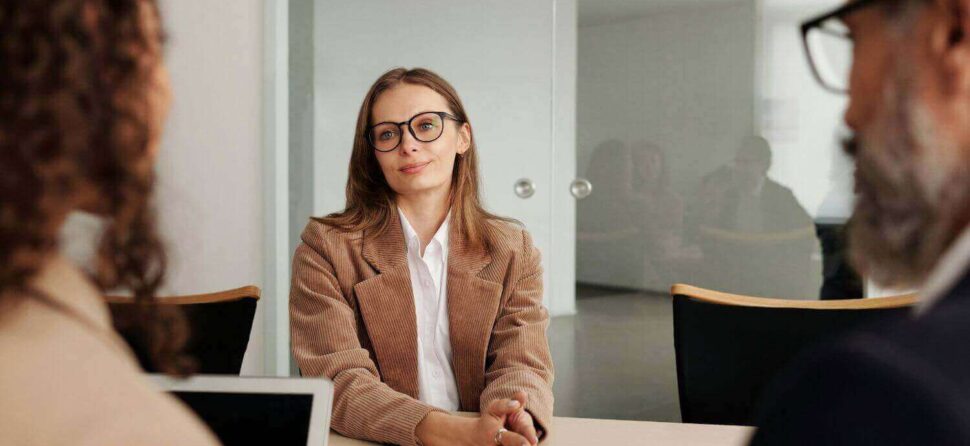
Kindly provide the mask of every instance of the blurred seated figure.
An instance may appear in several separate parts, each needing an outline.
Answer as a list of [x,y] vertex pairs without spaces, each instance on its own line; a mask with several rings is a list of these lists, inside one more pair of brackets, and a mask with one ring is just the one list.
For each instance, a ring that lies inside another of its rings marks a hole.
[[769,143],[762,137],[750,137],[741,144],[732,163],[724,166],[703,177],[693,222],[696,226],[696,240],[704,255],[701,277],[695,280],[707,286],[736,293],[770,296],[814,296],[818,289],[819,274],[812,258],[819,250],[812,219],[799,203],[790,190],[767,177],[772,157]]
[[815,214],[816,232],[820,242],[823,254],[822,285],[819,292],[820,300],[832,300],[856,298],[862,298],[866,295],[862,278],[849,262],[848,253],[849,251],[846,224],[852,209],[853,200],[852,169],[851,159],[840,151],[833,156],[830,174],[830,189],[820,204]]
[[638,245],[642,236],[639,221],[637,199],[633,188],[634,168],[629,148],[618,140],[608,140],[595,147],[585,177],[593,186],[592,194],[577,203],[577,269],[579,282],[633,288],[637,286],[642,275],[644,254]]
[[635,225],[639,230],[638,245],[643,257],[643,276],[640,283],[641,287],[656,291],[666,291],[671,283],[676,282],[675,275],[679,259],[689,255],[682,245],[684,214],[683,199],[670,187],[666,157],[660,147],[648,142],[639,142],[632,147],[632,208],[635,213]]

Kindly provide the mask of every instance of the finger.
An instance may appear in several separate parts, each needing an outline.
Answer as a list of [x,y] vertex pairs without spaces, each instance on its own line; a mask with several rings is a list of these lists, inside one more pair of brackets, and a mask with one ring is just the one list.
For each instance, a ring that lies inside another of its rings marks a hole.
[[520,403],[520,410],[513,414],[509,416],[509,419],[515,420],[518,415],[524,412],[524,410],[527,406],[528,402],[528,395],[523,391],[516,391],[513,395],[512,399]]
[[519,401],[511,399],[500,399],[492,402],[488,407],[487,414],[500,419],[504,421],[505,417],[520,410],[523,407]]
[[524,408],[528,406],[528,394],[524,391],[519,390],[514,393],[512,399],[516,400],[520,402],[522,407]]
[[514,431],[522,435],[533,445],[538,445],[538,436],[532,416],[528,412],[524,410],[513,415],[509,420],[509,429]]
[[501,446],[528,446],[530,443],[523,436],[516,432],[512,431],[505,431],[501,436]]

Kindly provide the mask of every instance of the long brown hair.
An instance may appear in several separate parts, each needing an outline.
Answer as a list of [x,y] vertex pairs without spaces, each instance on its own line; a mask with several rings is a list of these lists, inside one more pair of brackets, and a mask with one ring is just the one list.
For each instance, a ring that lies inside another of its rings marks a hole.
[[[401,84],[422,85],[438,93],[447,101],[451,113],[462,123],[470,124],[468,116],[455,89],[438,74],[423,68],[406,69],[397,67],[380,76],[367,93],[359,110],[346,189],[346,210],[314,220],[347,231],[363,231],[366,238],[376,238],[387,231],[393,218],[397,218],[395,200],[395,193],[386,180],[372,148],[367,141],[365,132],[371,124],[373,107],[381,94]],[[457,157],[453,168],[450,200],[452,225],[456,226],[458,233],[471,247],[489,250],[493,245],[490,239],[489,221],[517,222],[511,219],[495,215],[485,210],[481,203],[479,192],[478,150],[472,133],[469,150]]]
[[145,24],[147,12],[159,17],[154,0],[19,0],[0,3],[0,115],[0,303],[13,302],[33,293],[29,282],[58,250],[59,232],[67,214],[77,207],[85,194],[96,193],[100,199],[98,212],[108,222],[99,244],[94,282],[103,290],[128,289],[142,310],[136,322],[148,337],[155,369],[180,373],[188,363],[177,354],[185,335],[180,317],[172,313],[155,311],[154,297],[165,275],[165,253],[156,231],[156,218],[151,201],[154,179],[149,153],[155,117],[148,99],[154,85],[153,75],[161,61],[161,31],[155,33]]

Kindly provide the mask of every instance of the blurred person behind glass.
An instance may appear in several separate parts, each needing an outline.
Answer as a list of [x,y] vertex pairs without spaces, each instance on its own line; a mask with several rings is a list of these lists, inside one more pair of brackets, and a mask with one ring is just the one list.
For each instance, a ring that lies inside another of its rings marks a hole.
[[705,286],[738,293],[777,297],[815,294],[817,275],[813,273],[812,254],[818,251],[813,221],[790,190],[767,176],[772,162],[772,153],[768,141],[759,136],[749,136],[739,146],[733,161],[704,176],[699,193],[697,217],[693,223],[697,225],[697,241],[704,254],[703,279],[709,281]]
[[[611,139],[601,143],[594,148],[584,177],[593,185],[592,194],[577,202],[577,251],[582,253],[577,259],[577,270],[585,273],[580,281],[599,284],[607,284],[635,287],[643,275],[644,253],[639,247],[641,237],[633,187],[634,175],[633,160],[629,149],[622,141]],[[610,265],[606,269],[601,265]]]
[[[805,23],[802,27],[815,75],[829,91],[848,91],[850,100],[844,121],[854,133],[844,147],[854,159],[857,202],[849,224],[850,258],[861,273],[883,287],[921,287],[920,300],[913,314],[870,326],[803,358],[769,391],[752,444],[901,444],[970,445],[970,295],[970,279],[966,273],[970,259],[970,124],[970,0],[858,0]],[[838,62],[851,60],[852,64],[840,72]]]
[[667,163],[663,150],[657,145],[642,141],[632,145],[632,182],[633,200],[632,207],[636,213],[636,224],[640,229],[639,243],[644,256],[643,283],[645,289],[664,290],[676,280],[674,277],[678,259],[685,257],[682,247],[682,237],[684,217],[684,207],[683,200],[670,186]]
[[[164,252],[155,230],[155,217],[150,201],[155,153],[170,100],[167,73],[162,63],[162,33],[157,7],[151,0],[19,0],[0,3],[0,157],[0,407],[4,408],[0,444],[73,444],[208,445],[217,443],[209,431],[175,399],[160,392],[143,376],[130,349],[113,330],[108,309],[101,297],[107,289],[129,289],[145,310],[138,321],[152,342],[156,367],[181,374],[188,364],[177,353],[186,336],[176,316],[151,310],[154,296],[165,274]],[[96,215],[105,221],[94,265],[78,265],[62,255],[58,240],[68,215],[77,210]]]

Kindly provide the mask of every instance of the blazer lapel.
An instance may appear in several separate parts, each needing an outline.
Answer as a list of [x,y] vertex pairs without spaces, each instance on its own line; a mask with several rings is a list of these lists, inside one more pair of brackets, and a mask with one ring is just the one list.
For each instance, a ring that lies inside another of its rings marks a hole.
[[450,340],[453,353],[454,368],[463,410],[477,412],[479,396],[484,389],[484,374],[487,349],[492,328],[497,317],[502,291],[502,285],[485,279],[478,275],[491,262],[491,258],[485,250],[472,248],[459,235],[457,231],[458,224],[452,224],[449,236],[449,247],[447,291]]
[[416,316],[403,231],[396,213],[394,212],[390,228],[381,236],[373,240],[363,242],[362,255],[380,274],[355,285],[354,289],[369,338],[373,346],[382,380],[392,388],[418,399],[417,362],[417,339]]

